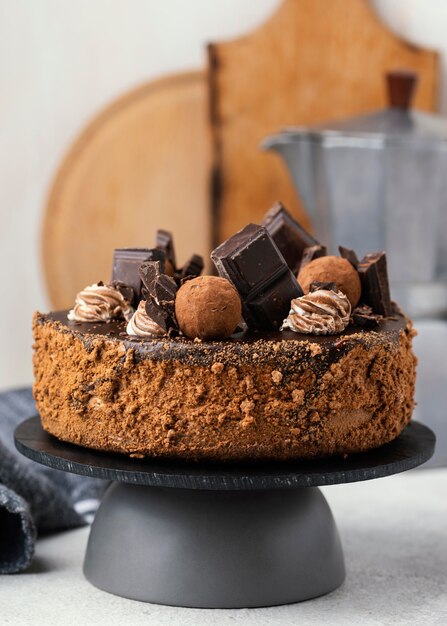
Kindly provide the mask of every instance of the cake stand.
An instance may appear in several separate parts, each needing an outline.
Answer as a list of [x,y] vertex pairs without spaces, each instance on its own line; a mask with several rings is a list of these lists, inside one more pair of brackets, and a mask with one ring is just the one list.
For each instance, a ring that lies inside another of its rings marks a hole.
[[348,457],[284,463],[223,465],[185,463],[147,459],[132,459],[122,455],[98,452],[61,442],[44,432],[37,415],[19,425],[15,433],[16,446],[21,453],[37,462],[56,469],[112,481],[105,494],[92,525],[84,563],[84,574],[93,585],[108,592],[141,601],[188,607],[227,608],[268,606],[305,600],[330,592],[342,584],[345,576],[344,560],[339,534],[329,507],[318,486],[369,480],[405,471],[426,462],[433,455],[435,438],[431,430],[416,422],[411,423],[395,441],[378,449]]

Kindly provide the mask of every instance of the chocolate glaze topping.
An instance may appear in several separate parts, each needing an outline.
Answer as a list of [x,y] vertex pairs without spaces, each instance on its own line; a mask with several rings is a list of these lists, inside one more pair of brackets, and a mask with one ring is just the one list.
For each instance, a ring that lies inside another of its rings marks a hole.
[[400,333],[406,329],[408,321],[403,315],[396,314],[393,318],[380,319],[378,328],[373,330],[358,328],[351,324],[339,335],[307,335],[285,330],[262,332],[248,331],[236,333],[224,341],[212,341],[202,342],[181,337],[168,337],[149,339],[129,336],[126,332],[126,322],[118,320],[107,323],[88,323],[70,322],[67,318],[67,311],[60,311],[38,316],[37,323],[56,323],[62,332],[68,332],[81,339],[87,349],[99,338],[107,340],[122,342],[127,349],[133,349],[136,361],[148,358],[161,361],[173,360],[194,365],[207,365],[220,361],[229,364],[237,365],[246,362],[252,363],[275,362],[279,364],[284,357],[289,368],[291,356],[296,355],[298,365],[302,367],[303,352],[306,347],[312,357],[308,360],[318,364],[318,354],[325,362],[325,367],[336,361],[355,345],[398,344]]

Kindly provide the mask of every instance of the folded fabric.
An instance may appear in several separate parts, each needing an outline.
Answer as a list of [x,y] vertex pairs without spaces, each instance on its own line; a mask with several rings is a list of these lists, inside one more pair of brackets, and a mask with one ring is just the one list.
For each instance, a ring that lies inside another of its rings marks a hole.
[[23,420],[35,414],[35,409],[31,391],[29,388],[0,393],[0,574],[21,572],[28,567],[34,554],[36,535],[58,531],[83,525],[91,521],[106,483],[98,480],[75,475],[42,466],[22,456],[15,448],[13,438],[15,428]]

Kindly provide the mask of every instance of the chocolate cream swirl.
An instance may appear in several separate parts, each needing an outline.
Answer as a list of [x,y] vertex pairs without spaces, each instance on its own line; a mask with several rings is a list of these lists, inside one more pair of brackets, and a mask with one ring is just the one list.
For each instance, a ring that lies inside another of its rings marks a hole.
[[300,333],[320,335],[325,334],[336,334],[343,331],[349,323],[351,310],[351,306],[349,301],[345,294],[340,291],[324,290],[320,289],[298,298],[291,301],[291,309],[289,315],[284,321],[281,330],[288,329]]
[[110,285],[99,282],[99,283],[88,286],[77,294],[74,307],[69,312],[67,316],[70,321],[87,322],[108,322],[116,318],[130,319],[133,313],[133,309],[130,304],[117,289]]
[[146,311],[145,304],[145,300],[141,300],[137,309],[129,321],[127,327],[127,332],[129,335],[145,337],[157,337],[164,336],[166,333],[162,327],[149,317]]

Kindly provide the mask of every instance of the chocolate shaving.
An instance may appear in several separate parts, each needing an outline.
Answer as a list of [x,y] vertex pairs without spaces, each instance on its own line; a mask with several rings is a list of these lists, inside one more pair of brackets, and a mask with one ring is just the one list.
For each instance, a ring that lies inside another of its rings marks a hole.
[[358,270],[359,260],[354,250],[343,247],[344,246],[339,246],[339,252],[341,257],[349,261],[354,268]]
[[362,301],[370,306],[374,313],[387,317],[393,314],[393,309],[390,298],[387,269],[386,254],[383,252],[377,252],[365,256],[359,263],[358,270],[362,285]]
[[313,292],[319,290],[327,290],[337,292],[337,286],[335,282],[329,282],[313,281],[310,285],[310,292]]
[[304,249],[311,246],[320,244],[314,237],[304,230],[280,202],[277,202],[265,215],[261,224],[269,233],[285,260],[290,269],[296,273],[298,269]]
[[323,257],[327,255],[327,250],[326,246],[320,245],[319,244],[305,248],[301,259],[301,263],[299,267],[300,270],[313,260],[317,258]]

